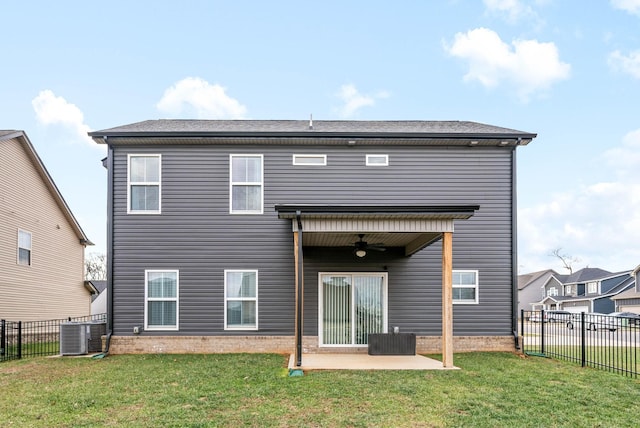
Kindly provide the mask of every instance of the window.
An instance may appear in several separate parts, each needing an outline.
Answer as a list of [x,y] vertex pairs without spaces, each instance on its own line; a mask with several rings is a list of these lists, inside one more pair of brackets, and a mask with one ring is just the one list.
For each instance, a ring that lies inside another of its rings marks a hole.
[[19,265],[31,266],[32,237],[31,233],[23,230],[18,229],[18,234],[17,262]]
[[258,330],[258,270],[225,270],[225,329],[230,330],[234,329],[239,330]]
[[308,154],[310,155],[293,154],[293,165],[297,165],[320,166],[327,166],[327,155],[317,155],[319,154],[314,155]]
[[366,157],[366,166],[388,166],[388,155],[384,154],[367,154]]
[[478,303],[478,270],[453,270],[452,275],[452,281],[453,303],[460,304],[473,304]]
[[161,189],[161,155],[131,155],[128,156],[128,213],[148,213],[155,214],[160,213]]
[[587,283],[587,292],[590,294],[595,294],[598,292],[597,289],[597,282],[591,282]]
[[178,330],[178,318],[179,310],[178,306],[179,286],[179,272],[176,270],[145,270],[145,330]]
[[263,214],[263,159],[262,155],[230,155],[230,213],[235,214]]
[[548,290],[547,295],[550,296],[558,296],[558,289],[555,287],[550,287]]
[[565,285],[565,295],[568,296],[572,294],[572,289],[571,285],[567,285],[566,287]]

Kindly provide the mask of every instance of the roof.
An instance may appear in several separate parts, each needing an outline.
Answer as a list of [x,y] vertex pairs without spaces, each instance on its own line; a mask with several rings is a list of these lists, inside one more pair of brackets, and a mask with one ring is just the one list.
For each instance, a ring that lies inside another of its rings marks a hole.
[[547,269],[545,270],[539,271],[526,274],[518,275],[518,289],[521,290],[533,282],[540,278],[546,274],[557,275],[555,271],[551,269]]
[[44,183],[49,190],[54,199],[79,239],[81,244],[86,245],[93,245],[84,232],[74,216],[59,190],[44,165],[24,131],[14,130],[0,130],[0,142],[12,140],[18,141],[23,147],[33,164],[35,169],[41,177]]
[[339,138],[368,138],[399,139],[403,138],[420,139],[464,139],[466,144],[473,140],[475,144],[495,143],[499,140],[502,145],[527,145],[537,134],[469,121],[327,121],[275,120],[169,120],[163,119],[144,121],[88,133],[97,143],[104,143],[106,138],[174,137],[178,136],[207,138],[234,137]]
[[577,271],[566,277],[563,283],[566,284],[578,283],[591,281],[603,279],[615,275],[608,271],[602,269],[596,268],[584,268]]

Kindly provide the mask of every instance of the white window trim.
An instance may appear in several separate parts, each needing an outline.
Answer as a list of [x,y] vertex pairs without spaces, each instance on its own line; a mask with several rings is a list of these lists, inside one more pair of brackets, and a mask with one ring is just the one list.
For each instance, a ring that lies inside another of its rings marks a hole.
[[[33,263],[33,234],[30,232],[19,228],[17,232],[16,255],[16,263],[21,266],[31,267]],[[29,263],[27,264],[20,263],[20,249],[23,248],[29,250]],[[28,248],[20,246],[20,233],[24,233],[29,235],[30,247]]]
[[[144,295],[144,329],[150,331],[179,331],[179,284],[180,280],[179,275],[179,270],[173,269],[151,269],[149,270],[145,270],[144,287],[145,292]],[[151,273],[167,273],[165,272],[176,273],[176,298],[148,298],[148,274]],[[148,301],[176,301],[176,326],[149,326],[148,321]]]
[[547,291],[547,297],[557,297],[558,295],[558,291],[556,287],[554,286],[555,287],[550,287]]
[[[598,282],[594,281],[593,281],[586,283],[587,293],[588,294],[598,294]],[[590,285],[594,285],[595,286],[595,290],[594,291],[590,291],[589,289]]]
[[[298,166],[327,166],[327,155],[319,154],[293,154],[292,159],[292,164]],[[318,162],[299,162],[302,158],[318,160]]]
[[[389,164],[389,156],[386,154],[367,154],[366,157],[366,166],[388,166]],[[382,163],[372,162],[371,158],[381,158],[381,157],[385,159],[384,163]]]
[[[384,278],[383,291],[383,303],[384,307],[383,318],[383,333],[388,333],[388,313],[389,309],[388,300],[388,272],[318,272],[318,346],[330,348],[365,348],[369,345],[345,344],[324,344],[323,341],[324,334],[323,327],[323,312],[324,308],[323,299],[322,277],[325,275],[346,276],[381,276]],[[351,298],[351,311],[354,312],[355,299]]]
[[[162,154],[128,154],[127,159],[127,214],[161,214],[162,196]],[[159,162],[158,182],[134,182],[138,185],[158,185],[158,210],[131,210],[131,188],[132,184],[130,178],[130,162],[132,157],[157,157]]]
[[[230,154],[229,159],[229,214],[252,215],[264,214],[264,156],[261,154]],[[261,171],[260,182],[242,182],[234,183],[232,179],[233,177],[233,173],[232,166],[234,157],[253,157],[260,158],[261,164]],[[260,210],[233,210],[233,185],[260,185]]]
[[[259,274],[257,269],[226,269],[224,272],[224,330],[235,331],[257,331],[259,328]],[[255,317],[256,320],[255,327],[243,327],[227,326],[227,301],[255,301],[255,308],[256,312]],[[235,272],[244,273],[251,272],[255,273],[256,281],[256,293],[255,297],[239,297],[227,298],[227,273],[237,273]]]
[[567,296],[571,295],[572,289],[573,288],[569,285],[568,285],[564,287],[564,292],[566,297]]
[[464,273],[471,272],[475,274],[475,278],[476,282],[474,285],[458,285],[452,284],[452,288],[475,288],[475,300],[471,301],[472,300],[459,300],[453,299],[453,305],[468,305],[479,304],[479,271],[471,269],[453,269],[451,273]]

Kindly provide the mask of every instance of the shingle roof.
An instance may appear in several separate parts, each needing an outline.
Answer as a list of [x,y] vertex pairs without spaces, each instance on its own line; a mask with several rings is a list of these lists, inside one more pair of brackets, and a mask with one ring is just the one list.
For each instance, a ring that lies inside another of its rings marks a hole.
[[614,275],[610,272],[602,269],[596,268],[583,268],[565,278],[563,282],[565,284],[576,283],[583,282],[592,281],[605,278]]
[[192,135],[245,135],[250,134],[265,135],[326,136],[355,135],[359,134],[385,136],[433,136],[440,137],[445,136],[507,138],[521,138],[526,141],[535,138],[536,134],[469,121],[336,121],[274,120],[161,120],[149,120],[88,133],[91,137],[116,136],[137,136],[146,135],[151,136],[185,134]]

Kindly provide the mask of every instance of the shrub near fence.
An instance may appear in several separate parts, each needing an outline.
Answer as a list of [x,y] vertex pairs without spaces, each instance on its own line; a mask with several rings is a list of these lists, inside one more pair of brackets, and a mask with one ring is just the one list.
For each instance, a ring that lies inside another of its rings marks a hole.
[[44,356],[56,355],[60,353],[60,347],[59,343],[60,333],[60,324],[67,322],[106,322],[106,313],[96,315],[53,320],[37,321],[14,321],[0,320],[0,362],[27,357]]
[[543,311],[521,311],[521,335],[523,339],[523,353],[530,355],[534,355],[560,359],[580,364],[584,367],[592,367],[611,371],[636,378],[639,372],[638,363],[640,359],[640,328],[629,323],[623,318],[599,314],[578,313],[552,319]]

